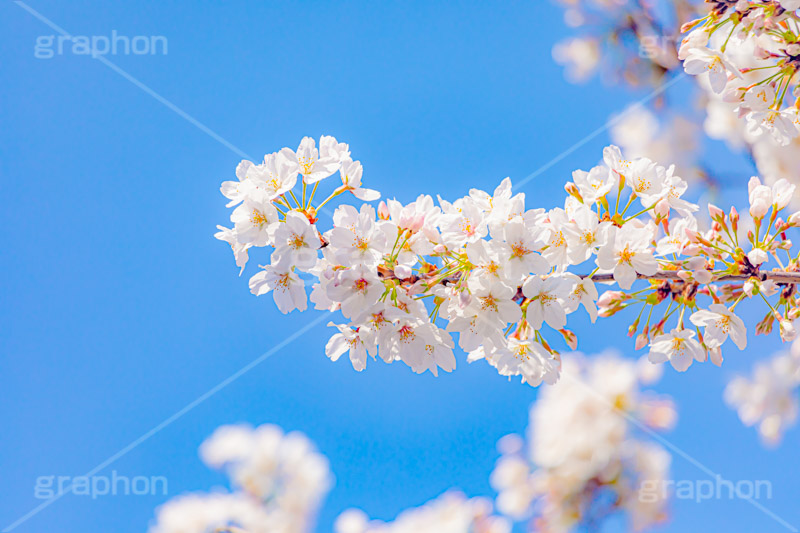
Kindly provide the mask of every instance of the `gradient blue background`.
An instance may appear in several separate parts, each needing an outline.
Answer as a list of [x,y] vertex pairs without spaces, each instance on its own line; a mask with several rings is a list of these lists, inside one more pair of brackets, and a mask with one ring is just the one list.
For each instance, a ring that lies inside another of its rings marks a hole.
[[[97,60],[69,54],[46,60],[33,57],[35,39],[55,32],[10,0],[0,2],[0,173],[2,177],[0,419],[0,528],[39,505],[32,492],[37,476],[84,474],[317,316],[316,312],[281,316],[268,296],[257,300],[247,289],[248,272],[240,279],[227,245],[212,239],[216,224],[228,223],[218,183],[230,177],[241,158]],[[252,157],[297,144],[303,135],[331,134],[348,143],[365,167],[365,184],[406,202],[423,191],[454,199],[476,186],[490,191],[505,175],[520,181],[641,95],[593,82],[580,87],[566,83],[550,56],[553,43],[567,34],[559,8],[547,2],[341,2],[68,2],[31,0],[30,6],[75,35],[164,35],[169,41],[167,56],[117,56],[108,58]],[[270,423],[305,432],[330,459],[338,483],[321,511],[319,531],[328,531],[337,513],[353,505],[385,520],[456,485],[471,495],[491,495],[488,481],[499,436],[524,430],[536,389],[503,379],[484,363],[467,365],[460,351],[458,371],[438,377],[413,375],[406,366],[371,362],[364,373],[355,373],[345,359],[333,364],[323,354],[329,334],[324,322],[100,472],[168,477],[170,496],[223,484],[224,476],[206,469],[197,458],[197,445],[219,425],[233,422]],[[777,338],[752,338],[747,353],[728,350],[724,368],[696,364],[685,376],[668,370],[657,390],[674,395],[680,410],[680,425],[666,438],[726,479],[767,479],[773,483],[773,499],[761,502],[789,522],[800,525],[797,430],[790,431],[778,451],[766,451],[721,400],[726,381],[778,348]],[[67,494],[15,531],[143,532],[164,496],[88,497]],[[667,531],[785,531],[781,526],[744,501],[675,502]],[[604,133],[525,186],[529,204],[551,207],[563,201],[563,184],[574,168],[592,166],[609,138]],[[576,326],[586,353],[615,347],[634,357],[621,319],[591,329],[581,313]],[[728,192],[740,202],[751,167],[711,145],[707,162],[740,179]],[[673,457],[675,479],[703,479],[707,476],[683,458]]]

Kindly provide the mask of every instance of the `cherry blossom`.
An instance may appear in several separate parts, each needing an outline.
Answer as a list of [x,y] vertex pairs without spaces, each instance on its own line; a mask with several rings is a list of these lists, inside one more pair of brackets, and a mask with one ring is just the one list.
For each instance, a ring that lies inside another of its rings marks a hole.
[[[638,350],[649,346],[650,362],[657,364],[668,361],[683,372],[695,361],[722,364],[724,341],[730,336],[738,348],[745,348],[747,327],[734,311],[744,298],[764,303],[770,311],[755,329],[756,335],[776,330],[784,341],[794,339],[800,306],[792,278],[800,269],[800,259],[793,257],[787,231],[800,226],[799,213],[784,213],[795,195],[795,186],[782,179],[768,185],[754,177],[748,185],[749,217],[708,204],[710,224],[693,214],[700,208],[686,199],[688,184],[675,174],[675,166],[666,167],[646,157],[627,158],[616,145],[603,150],[603,162],[587,173],[575,171],[562,206],[525,208],[525,195],[513,192],[510,178],[502,179],[491,194],[475,188],[453,202],[423,194],[406,205],[392,198],[378,204],[339,205],[328,219],[322,206],[349,193],[358,201],[364,166],[351,158],[349,146],[324,136],[318,154],[311,138],[304,139],[298,152],[285,149],[269,155],[259,169],[247,161],[237,166],[237,181],[222,187],[226,197],[234,199],[233,228],[221,227],[215,237],[230,244],[238,267],[243,268],[256,249],[266,248],[269,262],[250,279],[250,291],[259,296],[271,292],[281,312],[307,309],[306,280],[311,287],[310,299],[315,308],[343,315],[325,352],[334,361],[347,351],[355,370],[363,370],[368,354],[389,363],[402,360],[414,373],[452,371],[456,365],[454,333],[469,362],[483,360],[505,377],[517,376],[533,386],[557,381],[561,366],[560,345],[574,350],[580,339],[569,327],[572,313],[585,311],[592,321],[634,308],[639,312],[627,330]],[[304,174],[288,153],[311,154],[309,176],[319,176],[317,164],[341,173],[346,185],[329,187],[329,196],[315,203],[318,181],[310,189],[305,179],[292,189],[245,185],[265,172]],[[705,330],[701,338],[685,326],[690,323]],[[606,283],[615,283],[620,290],[598,291]],[[788,265],[777,254],[786,254]]]

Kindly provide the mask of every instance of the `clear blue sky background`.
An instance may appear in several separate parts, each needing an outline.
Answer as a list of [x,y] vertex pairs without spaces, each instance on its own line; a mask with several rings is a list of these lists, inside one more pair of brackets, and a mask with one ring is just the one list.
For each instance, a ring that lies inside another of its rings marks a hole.
[[[269,298],[255,299],[237,273],[228,247],[211,236],[229,214],[217,189],[241,158],[98,60],[69,54],[46,60],[33,57],[36,38],[56,33],[11,0],[0,3],[0,171],[3,195],[1,343],[0,528],[42,503],[33,496],[34,481],[41,475],[81,476],[318,316],[315,312],[282,316]],[[168,55],[108,57],[111,61],[254,158],[298,142],[303,135],[331,134],[351,145],[354,157],[364,162],[366,185],[407,202],[424,191],[454,199],[474,186],[490,190],[505,176],[520,180],[583,137],[638,95],[594,82],[584,86],[568,85],[549,54],[553,43],[567,34],[558,8],[545,1],[495,3],[465,2],[107,2],[31,0],[31,7],[75,35],[162,35],[168,38]],[[338,512],[353,505],[385,520],[456,485],[471,495],[490,495],[488,475],[496,458],[494,443],[504,434],[523,431],[536,390],[502,378],[484,363],[467,365],[461,352],[457,372],[437,378],[413,375],[406,366],[372,363],[359,375],[344,360],[332,364],[323,354],[330,331],[320,324],[100,472],[168,477],[170,496],[222,484],[225,478],[200,464],[196,448],[218,425],[235,422],[270,423],[305,432],[329,458],[338,482],[321,512],[319,531],[328,531]],[[791,523],[800,524],[797,471],[798,431],[791,431],[777,452],[761,449],[755,431],[743,428],[720,398],[726,381],[778,347],[777,339],[752,338],[748,353],[729,351],[723,368],[696,364],[685,376],[668,371],[658,389],[675,397],[680,409],[680,426],[667,437],[676,446],[726,479],[769,479],[774,497],[761,503]],[[89,497],[66,495],[20,526],[16,531],[135,532],[145,530],[163,496]],[[783,531],[782,527],[745,501],[674,502],[672,520],[662,531]],[[608,139],[604,133],[525,186],[529,204],[551,207],[563,201],[562,187],[572,169],[594,165]],[[615,347],[634,357],[621,320],[612,320],[593,330],[580,318],[581,348],[589,352]],[[675,479],[703,479],[707,474],[677,455],[672,467]],[[726,160],[726,168],[746,178],[751,171]],[[744,182],[730,190],[741,200]]]

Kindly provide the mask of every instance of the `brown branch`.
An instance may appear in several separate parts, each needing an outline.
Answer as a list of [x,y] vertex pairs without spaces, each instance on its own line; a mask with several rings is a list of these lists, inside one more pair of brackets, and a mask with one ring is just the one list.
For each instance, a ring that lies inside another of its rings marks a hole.
[[[800,272],[769,271],[760,273],[758,276],[744,275],[725,275],[713,278],[712,282],[722,282],[745,281],[753,277],[760,277],[762,281],[769,280],[784,284],[800,284]],[[678,281],[683,281],[678,275],[678,271],[659,271],[650,277],[642,274],[637,274],[638,279]],[[596,274],[591,277],[592,281],[601,282],[614,282],[613,274]]]

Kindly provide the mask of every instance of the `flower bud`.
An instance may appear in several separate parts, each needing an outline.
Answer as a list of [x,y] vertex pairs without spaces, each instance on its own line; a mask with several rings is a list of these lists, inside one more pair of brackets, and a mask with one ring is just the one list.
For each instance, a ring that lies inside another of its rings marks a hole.
[[768,255],[766,251],[762,249],[758,248],[753,248],[747,255],[748,259],[752,265],[757,266],[767,261],[768,259]]
[[617,304],[621,302],[626,294],[620,291],[605,291],[600,297],[597,302],[597,305],[602,308],[607,308]]
[[738,230],[738,226],[739,216],[738,212],[735,207],[732,207],[731,210],[729,217],[731,221],[732,229],[733,227],[734,232]]
[[569,182],[565,184],[565,190],[569,195],[574,197],[582,203],[584,203],[583,199],[577,186],[573,182]]
[[394,269],[394,273],[397,278],[402,279],[406,279],[410,277],[412,273],[412,268],[407,265],[397,265]]
[[708,204],[709,213],[712,220],[719,221],[719,219],[724,220],[724,213],[721,209],[716,206],[712,204]]
[[379,204],[377,213],[379,218],[382,220],[390,220],[390,214],[388,206],[383,200]]
[[660,217],[668,217],[670,213],[670,207],[669,202],[665,199],[660,199],[656,204],[654,210],[655,214]]
[[639,350],[643,348],[647,345],[649,341],[647,333],[647,328],[643,332],[636,337],[635,344],[635,350]]
[[712,280],[713,276],[711,271],[704,269],[700,269],[702,270],[697,270],[693,272],[693,277],[696,282],[704,285],[710,283]]
[[575,333],[569,330],[565,329],[559,330],[568,346],[573,350],[577,350],[578,341],[577,337]]
[[697,25],[705,20],[705,18],[700,18],[684,23],[681,27],[681,34],[686,33],[688,32]]
[[794,227],[800,225],[800,211],[798,211],[789,216],[787,221],[789,226]]
[[794,340],[797,334],[794,326],[792,322],[788,320],[780,320],[780,335],[783,341],[790,342]]
[[699,243],[699,235],[697,231],[688,228],[686,229],[685,230],[685,234],[687,238],[688,238],[690,243],[695,244]]

